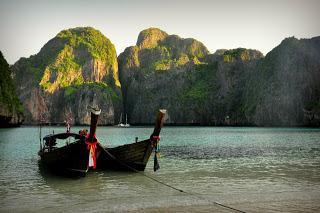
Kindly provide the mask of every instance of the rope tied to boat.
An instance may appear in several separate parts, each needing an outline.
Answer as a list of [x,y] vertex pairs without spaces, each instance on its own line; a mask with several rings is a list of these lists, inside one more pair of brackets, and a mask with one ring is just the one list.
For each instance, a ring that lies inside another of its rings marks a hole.
[[120,160],[113,155],[106,149],[102,147],[103,150],[114,160],[118,162],[118,163],[132,171],[137,173],[143,176],[160,184],[170,188],[184,194],[190,195],[198,198],[199,199],[206,200],[211,203],[213,204],[221,207],[227,209],[237,212],[243,213],[247,213],[245,211],[237,209],[233,207],[214,201],[211,200],[207,198],[204,198],[203,195],[195,193],[188,192],[184,190],[178,188],[174,186],[172,186],[166,183],[148,175],[142,172],[141,172],[134,168],[130,166],[124,162]]

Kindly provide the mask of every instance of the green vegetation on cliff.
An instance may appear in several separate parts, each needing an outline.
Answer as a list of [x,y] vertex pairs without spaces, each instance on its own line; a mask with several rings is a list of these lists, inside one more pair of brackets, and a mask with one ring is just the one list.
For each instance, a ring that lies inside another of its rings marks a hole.
[[[76,49],[88,49],[89,52],[94,59],[98,59],[107,63],[113,66],[117,66],[114,64],[117,60],[117,57],[114,45],[99,31],[93,28],[89,27],[83,28],[80,27],[61,31],[56,37],[62,39],[72,47]],[[82,65],[84,64],[84,61],[79,60],[78,63]]]
[[[64,30],[59,33],[44,46],[38,54],[27,59],[22,59],[19,61],[24,70],[31,76],[33,76],[33,83],[35,86],[39,85],[46,91],[52,93],[57,89],[66,87],[72,85],[79,85],[86,82],[93,81],[104,81],[108,83],[108,85],[115,87],[120,87],[120,83],[118,77],[118,70],[117,57],[114,45],[99,31],[89,27],[83,28],[79,27],[71,29]],[[99,74],[93,80],[87,73],[87,69],[96,69]]]
[[252,50],[243,48],[236,48],[238,49],[233,49],[224,51],[223,55],[223,59],[225,62],[229,62],[239,60],[246,61],[251,60],[256,58],[260,58],[263,57],[262,53],[261,53],[257,51]]
[[201,64],[194,67],[193,70],[187,73],[189,80],[190,78],[190,83],[188,87],[183,92],[181,95],[181,103],[191,105],[196,103],[196,104],[200,106],[204,104],[206,104],[208,97],[212,95],[209,93],[214,93],[218,91],[218,86],[216,81],[217,79],[216,78],[217,64]]
[[[173,35],[169,35],[165,32],[159,29],[155,28],[151,28],[144,30],[139,34],[137,43],[134,49],[132,48],[130,49],[131,51],[136,50],[137,54],[129,53],[132,56],[126,58],[126,64],[138,64],[140,68],[144,69],[153,70],[168,70],[172,68],[176,68],[185,64],[190,61],[198,61],[206,56],[209,52],[205,46],[200,42],[194,39],[189,38],[187,39],[180,38],[179,36]],[[131,61],[140,61],[134,63]]]
[[142,49],[143,48],[153,48],[157,46],[158,46],[158,42],[162,40],[168,36],[169,35],[165,32],[157,28],[148,28],[148,29],[141,31],[138,37],[137,44],[138,47]]
[[[72,112],[79,123],[87,122],[84,109],[80,101],[87,105],[96,103],[109,109],[104,112],[106,114],[104,122],[107,123],[113,122],[114,116],[111,112],[121,110],[121,100],[120,84],[118,74],[118,66],[116,50],[113,44],[99,31],[90,27],[78,27],[61,31],[55,37],[45,44],[38,54],[27,58],[20,59],[13,67],[16,83],[21,82],[20,92],[20,98],[24,103],[24,107],[27,112],[27,122],[31,123],[39,120],[40,114],[45,115],[46,119],[50,119],[51,115],[54,119],[57,119],[77,104],[79,105],[78,112]],[[53,108],[62,108],[63,110],[57,111]]]
[[10,113],[13,113],[14,110],[22,114],[23,110],[23,109],[21,104],[16,94],[15,89],[12,78],[11,79],[11,74],[8,63],[7,62],[4,58],[1,51],[0,52],[0,103],[7,108]]
[[262,53],[256,50],[240,48],[228,50],[222,49],[211,54],[201,42],[191,38],[182,38],[176,35],[170,35],[160,29],[152,28],[144,30],[139,34],[136,45],[126,48],[117,59],[115,49],[111,42],[98,31],[89,27],[64,30],[46,44],[37,55],[20,59],[12,68],[20,97],[28,114],[28,121],[37,120],[38,111],[44,112],[48,120],[53,118],[60,120],[67,114],[73,114],[75,122],[82,124],[88,122],[88,117],[84,106],[92,104],[102,106],[105,110],[102,116],[103,124],[112,124],[124,110],[131,124],[154,123],[154,111],[160,108],[168,108],[168,122],[174,124],[229,125],[262,125],[275,126],[320,125],[320,81],[319,68],[320,46],[319,37],[308,39],[287,38],[264,57]]
[[[125,109],[129,116],[130,122],[135,123],[141,122],[146,123],[154,119],[148,116],[152,115],[154,110],[160,107],[168,108],[168,110],[174,111],[182,103],[181,111],[192,106],[199,108],[201,104],[205,102],[206,98],[215,88],[210,81],[215,81],[212,69],[213,65],[204,62],[204,59],[209,53],[206,47],[200,42],[194,39],[184,39],[174,35],[169,35],[165,32],[156,28],[150,28],[142,31],[139,35],[136,46],[128,48],[118,57],[119,63],[119,72],[124,100]],[[171,107],[165,106],[170,103]],[[142,110],[148,111],[143,114]]]
[[16,93],[15,87],[11,76],[11,72],[9,66],[7,62],[4,58],[1,51],[0,52],[0,127],[5,127],[13,125],[18,125],[22,122],[23,116],[23,108],[20,102]]
[[252,125],[285,126],[308,125],[320,125],[320,120],[320,83],[319,66],[320,48],[319,37],[308,39],[287,38],[283,42],[264,57],[262,53],[256,50],[240,48],[229,50],[219,50],[214,54],[210,55],[203,44],[193,39],[183,39],[175,35],[170,35],[156,28],[152,28],[142,31],[139,35],[137,45],[128,49],[119,56],[119,70],[124,98],[125,109],[128,114],[131,123],[141,123],[152,122],[151,112],[160,107],[168,108],[169,122],[176,124]]
[[118,102],[122,101],[121,96],[120,96],[106,84],[102,82],[87,82],[89,83],[84,83],[80,85],[76,85],[68,86],[64,88],[64,98],[74,101],[75,95],[81,88],[87,88],[93,91],[98,91],[102,94],[102,98],[106,100],[106,98],[107,100],[110,96],[113,102]]

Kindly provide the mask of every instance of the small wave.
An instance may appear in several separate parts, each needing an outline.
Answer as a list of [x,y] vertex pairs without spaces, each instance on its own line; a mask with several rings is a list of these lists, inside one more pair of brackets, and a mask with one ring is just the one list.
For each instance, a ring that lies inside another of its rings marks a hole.
[[230,158],[241,158],[245,157],[249,158],[260,157],[265,157],[274,156],[278,157],[299,156],[308,156],[312,157],[315,153],[319,153],[319,150],[315,150],[314,148],[304,148],[304,149],[297,147],[226,147],[204,146],[162,146],[161,151],[164,156],[169,157],[185,159],[210,159],[223,158],[221,159]]

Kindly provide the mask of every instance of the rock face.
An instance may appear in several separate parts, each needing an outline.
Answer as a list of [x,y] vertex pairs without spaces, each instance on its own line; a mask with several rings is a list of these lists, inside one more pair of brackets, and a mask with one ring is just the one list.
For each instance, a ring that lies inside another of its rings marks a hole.
[[[96,29],[88,28],[76,28],[62,31],[45,45],[39,53],[29,58],[22,58],[11,67],[19,98],[23,104],[25,123],[36,123],[41,120],[47,122],[62,122],[70,117],[75,124],[86,124],[90,120],[87,105],[97,105],[102,108],[101,123],[105,125],[118,123],[121,112],[127,114],[129,123],[134,124],[154,124],[154,112],[161,108],[167,109],[167,124],[180,125],[245,125],[268,126],[320,126],[320,37],[304,39],[287,38],[264,57],[262,53],[256,50],[240,48],[228,50],[222,49],[211,54],[202,43],[192,38],[184,39],[176,35],[170,35],[160,29],[152,28],[144,30],[139,34],[136,45],[127,48],[117,57],[113,44]],[[0,114],[6,122],[20,123],[22,109],[14,95],[8,65],[3,58],[1,62],[2,78],[1,85]]]
[[17,96],[11,75],[11,70],[10,72],[9,66],[7,62],[4,58],[1,52],[0,53],[0,127],[5,127],[16,126],[21,124],[23,120],[23,109],[21,104]]
[[248,117],[250,121],[260,126],[262,125],[273,126],[277,125],[284,126],[320,126],[320,37],[316,37],[311,39],[303,39],[299,40],[292,37],[283,40],[281,44],[268,53],[264,59],[260,62],[257,68],[260,73],[254,79],[255,83],[251,84],[251,90],[255,90],[256,95],[248,98],[248,105],[255,105],[255,113]]
[[240,48],[231,50],[219,50],[211,55],[203,44],[193,39],[183,39],[175,35],[170,35],[156,28],[151,28],[143,31],[139,34],[136,46],[128,47],[118,58],[120,79],[122,86],[125,113],[128,114],[129,122],[133,124],[153,124],[154,112],[159,108],[165,108],[169,111],[167,123],[176,124],[225,125],[291,126],[297,126],[304,125],[319,126],[320,119],[319,115],[320,103],[320,80],[319,76],[320,68],[320,51],[319,44],[320,37],[309,39],[298,40],[294,38],[288,38],[264,57],[260,51]]
[[185,114],[184,110],[192,110],[190,106],[186,107],[181,105],[182,93],[190,87],[190,81],[193,81],[193,74],[195,65],[201,66],[203,58],[209,53],[206,47],[199,41],[192,39],[183,39],[175,35],[170,35],[156,28],[150,28],[141,32],[138,37],[137,45],[126,48],[124,52],[120,54],[118,58],[119,64],[119,76],[122,83],[122,90],[123,94],[125,111],[128,115],[129,122],[133,124],[154,123],[154,112],[160,108],[167,108],[169,111],[169,122],[178,123],[190,122],[197,117],[195,112],[191,113],[196,115],[190,118]]
[[26,118],[25,123],[36,123],[41,120],[45,122],[62,122],[68,118],[75,124],[84,124],[89,122],[87,108],[88,105],[97,105],[102,108],[101,124],[113,124],[116,116],[122,111],[122,99],[119,79],[118,78],[118,68],[116,52],[113,43],[98,31],[89,27],[85,28],[75,28],[61,31],[42,48],[38,54],[27,58],[22,58],[13,65],[14,77],[20,99],[23,103]]
[[208,111],[207,116],[210,116],[209,123],[216,125],[254,125],[247,119],[246,96],[250,87],[250,79],[258,73],[257,65],[263,58],[263,54],[256,50],[237,48],[239,49],[225,50],[219,50],[215,53],[206,57],[206,62],[210,65],[215,65],[215,67],[209,71],[215,80],[210,86],[215,89],[210,91],[207,100],[209,102],[204,104],[208,106]]

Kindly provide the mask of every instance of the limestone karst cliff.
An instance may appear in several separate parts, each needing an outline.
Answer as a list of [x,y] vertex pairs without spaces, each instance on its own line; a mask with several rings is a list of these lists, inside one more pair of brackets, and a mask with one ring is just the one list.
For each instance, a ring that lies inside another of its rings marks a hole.
[[[169,35],[161,30],[156,28],[150,28],[141,32],[138,37],[137,44],[134,46],[126,48],[124,52],[120,54],[118,58],[119,64],[119,76],[122,83],[122,88],[125,110],[129,117],[130,123],[152,123],[154,111],[158,108],[167,108],[169,113],[168,118],[168,122],[178,123],[191,122],[193,120],[185,116],[184,109],[191,109],[190,106],[183,106],[183,93],[189,89],[190,83],[195,76],[194,69],[196,67],[202,68],[204,57],[209,53],[206,47],[200,42],[194,39],[184,39],[174,35]],[[192,118],[196,118],[198,113],[192,112]]]
[[265,58],[261,60],[257,67],[259,73],[252,78],[253,82],[250,86],[246,100],[248,105],[255,106],[254,113],[248,112],[250,115],[250,121],[260,126],[320,126],[320,37],[316,37],[309,39],[298,39],[291,37],[283,40],[280,44],[267,54]]
[[118,56],[120,81],[122,85],[124,108],[129,117],[129,121],[134,124],[153,123],[153,112],[158,108],[166,108],[168,112],[168,123],[182,125],[246,125],[269,126],[318,126],[320,121],[319,113],[320,105],[319,88],[320,84],[319,53],[319,37],[298,40],[294,38],[285,39],[279,46],[275,48],[264,57],[260,51],[241,48],[230,50],[219,50],[211,55],[202,43],[193,39],[183,39],[175,35],[169,35],[165,32],[156,28],[150,28],[140,32],[136,45],[128,48]]
[[7,62],[4,58],[2,54],[2,52],[0,52],[0,127],[5,127],[16,126],[21,124],[23,120],[23,111],[22,106],[16,94],[15,87],[11,76],[11,72],[9,68],[9,66]]
[[118,70],[117,57],[114,45],[100,32],[90,27],[80,27],[61,31],[42,48],[39,53],[28,58],[22,58],[13,65],[14,77],[20,99],[23,103],[26,123],[35,123],[41,120],[45,122],[62,122],[67,118],[72,119],[72,123],[81,124],[88,123],[89,115],[86,109],[88,105],[97,105],[103,109],[101,118],[101,124],[113,124],[115,119],[115,115],[122,111],[122,98],[120,88],[120,83],[118,77]]
[[87,106],[96,104],[102,108],[101,124],[107,125],[117,123],[121,113],[127,114],[129,123],[134,124],[153,124],[155,112],[160,108],[166,108],[168,117],[166,123],[174,125],[196,125],[283,126],[320,126],[320,37],[305,39],[287,38],[265,56],[257,50],[241,48],[227,50],[221,49],[211,54],[201,42],[191,38],[182,38],[176,35],[171,35],[157,28],[149,28],[140,32],[135,45],[127,48],[117,57],[114,45],[98,31],[89,27],[75,28],[61,31],[42,48],[39,53],[28,58],[22,58],[11,67],[14,81],[19,98],[23,105],[26,124],[35,123],[41,120],[48,122],[63,122],[68,116],[75,124],[86,124],[89,120]]

